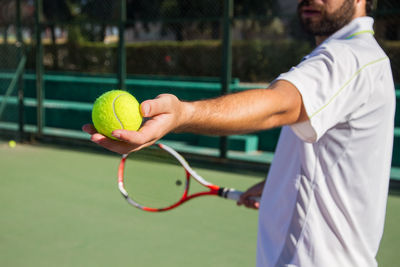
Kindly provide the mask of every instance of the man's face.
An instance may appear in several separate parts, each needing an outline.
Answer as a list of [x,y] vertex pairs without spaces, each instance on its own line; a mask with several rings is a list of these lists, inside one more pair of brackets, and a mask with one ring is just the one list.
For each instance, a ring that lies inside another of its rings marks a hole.
[[352,20],[355,13],[355,0],[299,0],[298,7],[298,16],[305,31],[315,36],[329,36],[347,24]]

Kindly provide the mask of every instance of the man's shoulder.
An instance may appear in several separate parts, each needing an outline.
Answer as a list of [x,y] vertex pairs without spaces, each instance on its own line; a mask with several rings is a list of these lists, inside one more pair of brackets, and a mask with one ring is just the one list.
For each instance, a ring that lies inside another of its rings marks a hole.
[[373,56],[371,57],[377,56],[381,57],[386,55],[385,53],[377,41],[372,36],[369,38],[365,38],[343,39],[335,39],[323,44],[315,50],[320,53],[324,51],[328,51],[333,54],[347,56],[353,56],[357,57],[359,56],[364,57]]
[[349,40],[343,39],[336,39],[322,44],[315,49],[309,56],[311,57],[320,56],[322,55],[329,58],[334,62],[339,63],[341,62],[348,66],[353,63],[359,66],[383,58],[388,58],[384,51],[376,41],[373,37],[368,39],[353,39]]

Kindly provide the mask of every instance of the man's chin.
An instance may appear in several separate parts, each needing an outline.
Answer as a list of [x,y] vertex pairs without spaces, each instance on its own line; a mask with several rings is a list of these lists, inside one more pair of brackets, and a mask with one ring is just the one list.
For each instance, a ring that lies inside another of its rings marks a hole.
[[302,26],[302,27],[306,33],[313,35],[319,35],[320,29],[321,28],[319,23],[313,22],[312,22],[309,20],[305,21],[303,21]]

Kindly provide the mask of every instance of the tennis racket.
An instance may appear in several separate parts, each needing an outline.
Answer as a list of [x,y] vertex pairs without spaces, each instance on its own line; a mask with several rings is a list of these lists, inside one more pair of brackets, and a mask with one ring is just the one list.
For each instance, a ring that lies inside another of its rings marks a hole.
[[[155,157],[163,160],[160,162],[154,160],[154,154],[149,162],[148,160],[134,166],[130,167],[129,179],[125,182],[124,178],[125,176],[128,154],[123,155],[118,168],[118,187],[123,197],[133,206],[144,211],[153,212],[157,212],[168,211],[181,205],[189,200],[202,196],[212,195],[237,201],[243,192],[230,188],[226,188],[215,185],[207,181],[192,169],[184,158],[180,154],[170,147],[164,144],[158,143],[151,147],[157,149]],[[200,184],[200,191],[189,193],[191,179]],[[128,191],[126,187],[127,184],[132,196],[128,195]],[[136,151],[132,157],[139,158]],[[252,198],[257,202],[261,198]],[[148,166],[143,167],[142,164],[148,164]],[[129,161],[132,166],[134,161]],[[150,173],[154,170],[154,174]],[[147,174],[147,177],[142,176]]]

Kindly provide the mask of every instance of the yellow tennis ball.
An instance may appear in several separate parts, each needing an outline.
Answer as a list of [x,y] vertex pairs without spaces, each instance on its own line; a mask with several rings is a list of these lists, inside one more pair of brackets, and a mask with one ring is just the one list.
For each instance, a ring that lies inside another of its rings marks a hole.
[[8,143],[9,147],[11,148],[15,148],[16,146],[16,142],[14,140],[10,140]]
[[117,140],[117,139],[111,135],[114,130],[122,129],[126,130],[137,131],[141,125],[143,119],[140,110],[140,105],[134,96],[133,96],[126,91],[120,90],[111,90],[98,97],[93,105],[92,114],[92,120],[95,127],[98,132],[112,139]]

